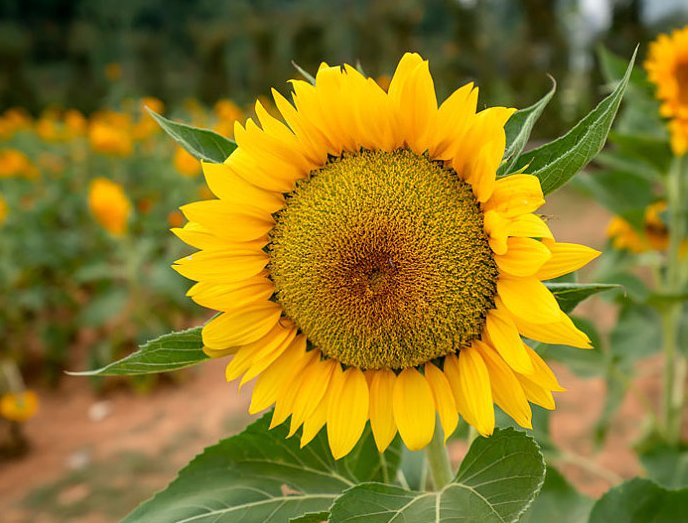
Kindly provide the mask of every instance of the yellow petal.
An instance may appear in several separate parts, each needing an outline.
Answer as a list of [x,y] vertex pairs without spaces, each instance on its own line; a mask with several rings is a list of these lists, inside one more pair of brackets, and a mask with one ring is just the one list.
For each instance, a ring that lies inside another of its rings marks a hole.
[[340,363],[332,359],[328,359],[323,361],[316,361],[305,370],[301,378],[301,383],[293,405],[289,436],[288,437],[292,436],[301,424],[312,415],[324,396],[330,384],[336,366],[340,366]]
[[498,308],[489,310],[487,314],[485,328],[494,347],[511,368],[525,374],[532,373],[534,369],[531,360],[526,352],[523,348],[523,344],[518,330],[509,314],[500,307],[501,303],[498,303]]
[[298,329],[292,322],[282,317],[276,327],[277,332],[269,339],[269,343],[262,345],[256,352],[250,367],[245,373],[240,382],[240,387],[261,373],[266,369],[293,344],[300,348],[301,351],[306,351],[306,340],[305,336],[296,337]]
[[543,264],[536,276],[541,280],[546,280],[558,277],[576,270],[583,266],[600,255],[600,251],[581,245],[566,243],[552,243],[548,245],[552,255],[551,259]]
[[539,216],[532,214],[523,214],[512,220],[507,227],[507,234],[510,236],[528,237],[539,238],[553,238],[552,234],[545,222]]
[[481,435],[486,436],[492,434],[495,422],[494,409],[491,390],[490,377],[486,366],[478,351],[471,346],[460,350],[458,361],[460,390],[463,398],[465,407],[471,415],[462,413],[467,420],[474,419],[475,427]]
[[488,240],[490,247],[496,255],[502,255],[506,254],[508,247],[507,241],[508,239],[508,231],[511,221],[503,217],[501,213],[493,210],[489,210],[484,213],[484,229],[488,236]]
[[502,255],[496,255],[494,258],[500,270],[509,274],[516,276],[530,276],[535,274],[552,256],[550,250],[541,242],[531,238],[517,237],[507,238],[507,252]]
[[453,354],[449,354],[445,356],[444,367],[444,373],[451,388],[458,411],[471,426],[478,427],[478,422],[472,410],[467,403],[467,399],[462,390],[461,381],[461,374],[459,366],[459,357]]
[[397,377],[394,387],[392,400],[395,421],[398,427],[400,435],[409,450],[418,450],[426,446],[433,437],[435,425],[435,405],[431,389],[423,375],[414,368],[406,368]]
[[568,316],[562,312],[559,317],[559,321],[548,323],[533,323],[512,313],[512,319],[520,333],[525,337],[537,341],[553,344],[563,344],[585,349],[592,348],[591,342],[587,336],[575,326]]
[[474,341],[474,347],[480,354],[488,370],[490,378],[492,396],[496,404],[517,422],[521,427],[532,429],[532,413],[525,394],[518,380],[509,366],[494,349],[479,341]]
[[221,164],[206,162],[202,162],[203,171],[208,185],[211,191],[224,202],[235,204],[249,204],[271,213],[276,212],[284,206],[284,199],[283,194],[262,189],[250,183],[237,174],[228,164]]
[[221,200],[206,200],[185,205],[180,208],[184,214],[189,220],[200,224],[215,235],[230,241],[239,242],[255,240],[264,236],[274,227],[275,223],[270,213],[263,209],[246,204],[238,205],[231,205]]
[[268,278],[259,275],[236,283],[213,283],[201,282],[196,284],[188,294],[198,305],[220,311],[230,311],[240,309],[247,306],[267,301],[275,291],[274,285]]
[[535,372],[527,376],[530,380],[551,391],[565,391],[566,389],[561,386],[552,371],[540,356],[531,348],[528,345],[524,344],[525,348],[532,360]]
[[514,315],[535,323],[546,323],[559,321],[561,317],[561,310],[556,300],[552,294],[539,280],[534,277],[512,278],[502,274],[497,281],[497,288],[498,294],[506,308]]
[[305,336],[301,335],[294,340],[283,354],[258,377],[252,392],[251,403],[249,409],[251,415],[266,409],[277,400],[282,389],[284,382],[290,380],[294,372],[298,372],[303,366],[304,362],[307,362],[310,357],[305,349]]
[[368,417],[369,407],[369,392],[366,380],[361,369],[351,367],[339,375],[336,370],[332,380],[327,416],[327,431],[330,448],[335,459],[339,459],[347,455],[353,448],[361,437]]
[[264,336],[254,342],[242,346],[227,367],[225,372],[227,381],[232,381],[237,378],[247,370],[256,360],[265,354],[274,352],[283,346],[282,351],[287,348],[295,336],[296,329],[292,327],[286,330],[278,321],[271,330]]
[[370,396],[370,419],[372,432],[379,452],[383,452],[388,446],[394,438],[397,432],[397,427],[394,420],[393,405],[392,398],[396,376],[394,372],[390,370],[372,370],[366,372],[366,377],[369,378]]
[[172,268],[187,278],[197,281],[202,281],[212,283],[227,283],[238,282],[253,277],[261,272],[268,262],[268,255],[261,250],[243,250],[206,250],[197,252],[176,261]]
[[285,377],[275,403],[275,407],[269,428],[270,429],[282,424],[291,414],[302,384],[303,376],[308,373],[310,368],[317,362],[319,355],[319,351],[313,350],[307,352],[304,358],[301,360],[297,369],[291,369],[285,372],[291,376],[289,378]]
[[532,380],[529,376],[525,376],[517,373],[516,376],[521,385],[526,396],[529,401],[549,410],[555,409],[555,403],[551,391],[543,387],[539,384]]
[[388,93],[389,98],[399,107],[402,94],[403,86],[414,69],[424,61],[418,53],[407,53],[402,56],[390,82]]
[[275,326],[281,315],[282,309],[279,304],[271,302],[266,303],[230,313],[223,313],[210,321],[203,327],[202,336],[204,345],[212,349],[224,349],[230,347],[244,345],[255,341],[264,336]]
[[[228,247],[228,243],[226,239],[216,236],[206,228],[194,222],[189,222],[182,228],[175,228],[169,229],[178,237],[187,244],[199,249],[220,250]],[[256,245],[256,249],[261,249],[265,244],[260,245]],[[267,235],[265,239],[267,244]],[[235,245],[237,249],[239,247]]]
[[[300,446],[302,448],[310,442],[320,431],[327,421],[327,414],[329,402],[329,389],[318,404],[311,415],[304,420]],[[338,370],[341,374],[341,369]]]
[[455,91],[438,107],[437,128],[434,146],[430,150],[430,156],[437,159],[450,160],[448,152],[452,145],[459,142],[469,129],[471,118],[475,116],[478,95],[478,91],[472,83],[468,83]]
[[458,412],[450,385],[444,373],[432,363],[426,363],[425,368],[425,377],[432,392],[435,404],[443,429],[445,443],[456,427],[459,419]]
[[530,213],[542,206],[545,202],[539,179],[535,176],[526,174],[514,174],[497,180],[492,196],[485,204],[484,209],[489,210],[493,209],[498,211],[508,218],[512,218],[520,214]]

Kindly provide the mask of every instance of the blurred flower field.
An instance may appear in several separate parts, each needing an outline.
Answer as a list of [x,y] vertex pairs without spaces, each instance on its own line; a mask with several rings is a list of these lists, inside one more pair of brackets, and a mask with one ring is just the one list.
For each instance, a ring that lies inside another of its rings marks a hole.
[[[169,268],[172,261],[184,255],[184,248],[168,229],[181,226],[184,219],[177,208],[187,200],[211,196],[200,175],[200,162],[165,137],[144,107],[163,114],[165,106],[155,98],[125,99],[119,107],[99,111],[87,118],[76,110],[49,108],[36,119],[20,108],[9,108],[0,117],[0,372],[1,417],[19,424],[39,410],[34,393],[24,391],[26,381],[56,387],[67,369],[99,367],[134,350],[140,344],[170,329],[179,329],[200,321],[205,313],[185,298],[185,280]],[[234,121],[244,119],[244,111],[229,100],[222,100],[207,110],[194,100],[189,100],[176,117],[214,128],[231,137]],[[144,390],[152,386],[155,377],[127,379],[129,386]],[[107,385],[95,377],[91,382],[96,391]]]

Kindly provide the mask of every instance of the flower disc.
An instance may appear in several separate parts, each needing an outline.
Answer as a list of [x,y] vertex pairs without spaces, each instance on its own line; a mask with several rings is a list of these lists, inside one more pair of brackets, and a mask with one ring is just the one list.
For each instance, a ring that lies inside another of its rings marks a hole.
[[277,297],[287,316],[301,328],[311,342],[326,355],[347,365],[365,369],[401,369],[418,365],[468,346],[482,331],[487,310],[493,307],[498,272],[483,226],[482,214],[470,186],[449,169],[423,155],[403,149],[390,152],[365,150],[335,159],[300,183],[287,198],[285,209],[279,213],[271,235],[269,272],[277,288]]

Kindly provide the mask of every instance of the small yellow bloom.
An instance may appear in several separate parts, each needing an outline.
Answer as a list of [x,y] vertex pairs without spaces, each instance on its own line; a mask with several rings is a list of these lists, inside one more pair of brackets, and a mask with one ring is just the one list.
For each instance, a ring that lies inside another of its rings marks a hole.
[[0,195],[0,226],[4,222],[8,213],[8,209],[7,205],[2,197],[1,193]]
[[178,172],[186,176],[193,177],[198,176],[201,171],[201,167],[200,162],[181,147],[177,146],[174,157],[174,165]]
[[660,114],[672,120],[669,125],[672,150],[675,155],[684,155],[688,150],[688,26],[674,31],[670,35],[661,34],[650,45],[647,59],[644,64],[648,77],[657,87],[656,97],[661,101]]
[[177,227],[181,227],[184,222],[184,218],[180,211],[173,211],[168,214],[167,219],[169,226],[173,228]]
[[102,154],[125,157],[130,155],[132,151],[132,142],[129,131],[128,120],[126,127],[119,125],[115,122],[109,119],[97,119],[92,121],[89,130],[89,141],[93,150]]
[[105,178],[100,177],[93,180],[90,185],[88,200],[89,206],[98,223],[111,233],[115,235],[121,235],[126,231],[127,223],[131,208],[131,204],[125,193],[120,185]]
[[24,422],[32,417],[37,413],[39,404],[37,395],[32,390],[28,390],[18,393],[13,393],[9,392],[0,397],[0,416],[14,422]]
[[65,129],[69,137],[72,138],[85,135],[88,127],[88,122],[79,110],[71,109],[64,113],[64,123]]
[[236,120],[243,120],[244,116],[243,112],[233,101],[226,99],[221,99],[216,103],[214,107],[214,111],[218,118],[225,120],[235,121]]
[[660,215],[666,208],[666,202],[662,201],[658,201],[647,207],[645,212],[643,228],[643,233],[639,234],[628,222],[619,216],[615,216],[608,225],[607,232],[608,237],[612,239],[612,243],[615,248],[621,250],[627,250],[636,254],[653,250],[665,250],[669,244],[668,230],[666,225],[662,220]]
[[105,69],[105,75],[108,80],[112,81],[116,81],[122,78],[122,69],[119,63],[113,62],[106,64]]
[[7,178],[16,176],[34,177],[37,173],[36,169],[25,153],[15,149],[0,149],[0,178]]

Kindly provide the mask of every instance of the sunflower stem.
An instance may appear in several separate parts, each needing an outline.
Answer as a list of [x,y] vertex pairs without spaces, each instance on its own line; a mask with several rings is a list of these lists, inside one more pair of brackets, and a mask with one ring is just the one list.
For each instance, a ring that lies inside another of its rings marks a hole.
[[[670,302],[660,310],[662,316],[664,364],[663,416],[665,436],[669,444],[674,445],[678,444],[680,436],[684,381],[685,377],[685,362],[677,349],[681,312],[684,304],[679,299]],[[676,157],[669,172],[666,186],[669,242],[663,290],[666,295],[682,293],[685,282],[685,272],[682,268],[680,252],[681,243],[685,240],[686,233],[685,229],[684,188],[683,178],[688,175],[688,159],[684,156]]]
[[436,422],[435,430],[433,437],[429,445],[425,448],[426,456],[435,489],[439,490],[452,480],[453,473],[447,449],[444,440],[444,435],[440,424]]

